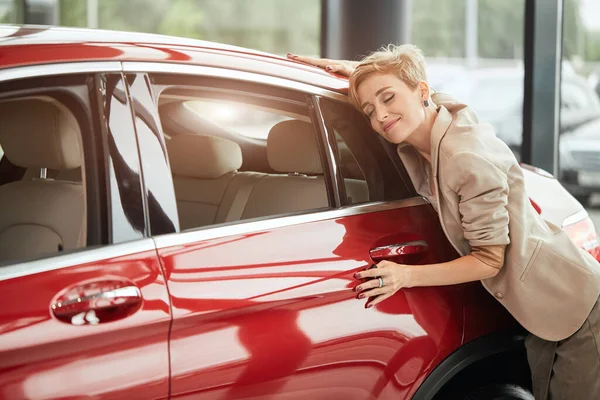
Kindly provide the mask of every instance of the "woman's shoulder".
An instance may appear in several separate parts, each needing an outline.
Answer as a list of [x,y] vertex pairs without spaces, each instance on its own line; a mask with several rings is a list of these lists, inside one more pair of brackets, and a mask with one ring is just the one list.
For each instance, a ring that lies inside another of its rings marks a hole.
[[467,113],[467,115],[456,114],[446,133],[440,143],[440,159],[458,158],[457,155],[462,159],[470,156],[484,159],[488,161],[492,164],[506,171],[518,163],[511,149],[501,140],[496,136],[495,131],[491,124],[479,121]]
[[438,113],[448,118],[448,114],[451,119],[446,132],[443,138],[451,138],[445,140],[446,143],[455,142],[463,147],[473,143],[478,139],[483,139],[487,136],[495,136],[494,128],[490,124],[480,120],[477,114],[469,105],[462,102],[445,93],[436,93],[432,95],[432,99],[438,107]]
[[501,164],[505,167],[517,162],[510,148],[496,136],[495,130],[491,124],[486,121],[481,121],[475,111],[469,105],[462,102],[445,93],[436,93],[432,95],[432,99],[437,106],[444,108],[444,113],[448,113],[451,118],[449,125],[439,144],[440,159],[448,159],[459,153],[463,156],[470,154],[486,159],[495,164]]

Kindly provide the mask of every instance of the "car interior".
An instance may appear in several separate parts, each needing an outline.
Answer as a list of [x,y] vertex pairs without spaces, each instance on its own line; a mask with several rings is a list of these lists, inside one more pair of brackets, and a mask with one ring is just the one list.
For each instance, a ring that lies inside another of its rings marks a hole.
[[[308,114],[285,108],[275,103],[264,102],[256,103],[210,99],[210,107],[194,107],[197,97],[187,97],[179,92],[170,96],[168,92],[160,96],[159,111],[164,131],[174,184],[181,229],[190,229],[226,222],[328,208],[329,204],[323,168],[323,164],[315,129]],[[369,201],[368,187],[356,162],[341,139],[339,148],[345,149],[347,159],[352,160],[348,172],[344,176],[347,194],[355,202]],[[205,96],[200,102],[205,106],[207,101]],[[266,114],[270,115],[265,119],[260,117]],[[220,119],[216,114],[225,114]],[[246,132],[251,129],[252,137]],[[353,172],[356,177],[350,177]]]
[[[226,122],[236,118],[233,114],[219,121],[189,106],[199,98],[166,93],[160,97],[159,108],[172,173],[181,229],[186,230],[234,221],[326,209],[330,208],[317,132],[305,106],[288,109],[275,102],[222,101],[219,105],[223,111],[233,106],[246,109],[234,126]],[[32,96],[0,100],[0,147],[4,153],[0,166],[0,262],[37,258],[86,247],[86,199],[82,134],[75,115],[65,104],[50,96]],[[341,159],[347,195],[354,203],[369,201],[369,188],[359,165],[341,137],[336,133],[339,155]],[[267,121],[258,114],[269,115]],[[254,129],[252,136],[246,131],[250,128]]]
[[36,257],[86,247],[86,200],[85,185],[82,180],[83,152],[80,127],[73,113],[64,105],[54,98],[42,96],[0,100],[0,145],[4,153],[0,168],[0,262]]

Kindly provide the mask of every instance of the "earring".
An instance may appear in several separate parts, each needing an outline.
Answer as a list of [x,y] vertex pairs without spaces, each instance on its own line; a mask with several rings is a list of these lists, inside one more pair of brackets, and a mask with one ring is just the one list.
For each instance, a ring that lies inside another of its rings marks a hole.
[[429,103],[428,100],[425,100],[423,103],[425,107],[429,107]]

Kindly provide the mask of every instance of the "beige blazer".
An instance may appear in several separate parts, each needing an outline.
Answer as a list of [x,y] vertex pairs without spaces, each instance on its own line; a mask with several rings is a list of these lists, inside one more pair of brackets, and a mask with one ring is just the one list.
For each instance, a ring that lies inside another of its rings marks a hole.
[[532,206],[525,189],[523,173],[511,150],[497,138],[491,125],[479,122],[473,110],[444,94],[436,93],[431,98],[439,108],[431,136],[431,158],[435,193],[431,196],[424,159],[410,145],[398,145],[398,152],[418,193],[437,202],[436,206],[443,229],[450,242],[461,256],[468,254],[471,246],[480,246],[506,244],[505,264],[495,277],[482,281],[483,286],[530,332],[546,340],[557,341],[570,336],[581,327],[594,305],[600,293],[600,265],[590,254],[576,246],[561,228],[543,220]]

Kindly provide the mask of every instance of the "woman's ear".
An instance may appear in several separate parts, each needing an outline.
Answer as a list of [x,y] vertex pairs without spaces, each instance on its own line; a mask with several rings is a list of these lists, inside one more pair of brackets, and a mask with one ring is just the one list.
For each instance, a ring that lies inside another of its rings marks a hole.
[[424,81],[420,81],[418,85],[418,88],[420,96],[422,101],[428,100],[430,96],[430,89],[428,84]]

